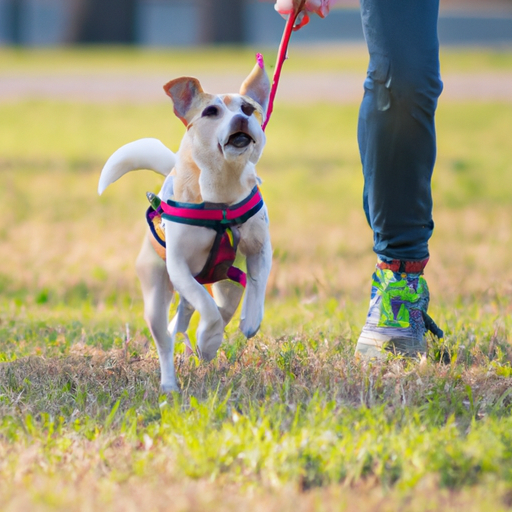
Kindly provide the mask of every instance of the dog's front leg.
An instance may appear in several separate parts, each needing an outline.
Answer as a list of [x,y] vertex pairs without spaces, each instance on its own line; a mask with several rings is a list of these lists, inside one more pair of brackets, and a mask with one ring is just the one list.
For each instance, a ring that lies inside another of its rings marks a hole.
[[221,315],[215,302],[206,289],[195,280],[188,267],[184,262],[173,260],[168,258],[168,272],[176,290],[199,312],[200,316],[199,326],[196,334],[198,355],[202,358],[208,361],[214,358],[223,339],[224,323]]
[[223,319],[215,302],[206,289],[193,277],[203,266],[215,235],[205,228],[194,228],[171,222],[166,222],[167,256],[167,271],[176,291],[200,314],[200,321],[197,333],[197,348],[199,356],[207,361],[214,358],[223,339],[224,325]]
[[242,309],[240,327],[243,334],[248,338],[254,336],[258,331],[263,318],[264,310],[264,304],[266,287],[271,268],[272,260],[272,250],[269,236],[267,234],[259,252],[252,254],[248,254],[246,258],[247,270],[247,284]]

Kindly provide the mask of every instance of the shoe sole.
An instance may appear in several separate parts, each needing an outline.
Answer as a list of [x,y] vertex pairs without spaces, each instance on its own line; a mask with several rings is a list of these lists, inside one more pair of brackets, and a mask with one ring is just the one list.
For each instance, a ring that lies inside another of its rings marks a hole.
[[366,333],[363,331],[360,336],[357,343],[355,353],[367,358],[373,358],[383,360],[387,359],[387,353],[392,353],[396,355],[400,355],[406,357],[420,357],[425,354],[427,348],[425,338],[420,343],[416,338],[406,337],[393,338],[384,334],[377,332]]

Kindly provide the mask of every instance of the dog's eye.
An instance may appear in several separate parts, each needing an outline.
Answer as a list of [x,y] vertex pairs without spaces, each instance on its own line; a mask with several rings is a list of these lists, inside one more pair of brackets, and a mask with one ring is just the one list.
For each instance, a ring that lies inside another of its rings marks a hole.
[[243,103],[241,107],[242,112],[247,116],[251,116],[256,109],[251,105],[247,103]]
[[205,108],[202,113],[202,117],[210,117],[217,116],[219,112],[218,107],[212,105]]

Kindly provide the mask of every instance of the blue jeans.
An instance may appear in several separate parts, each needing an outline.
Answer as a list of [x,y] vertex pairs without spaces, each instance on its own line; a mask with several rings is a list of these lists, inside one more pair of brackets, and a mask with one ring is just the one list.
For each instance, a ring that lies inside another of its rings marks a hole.
[[429,257],[428,242],[433,232],[431,180],[436,154],[436,142],[434,118],[438,98],[442,90],[439,65],[439,45],[437,31],[439,0],[361,0],[361,16],[370,59],[363,100],[359,112],[358,139],[364,177],[363,205],[369,223],[374,233],[374,250],[382,260],[418,261]]

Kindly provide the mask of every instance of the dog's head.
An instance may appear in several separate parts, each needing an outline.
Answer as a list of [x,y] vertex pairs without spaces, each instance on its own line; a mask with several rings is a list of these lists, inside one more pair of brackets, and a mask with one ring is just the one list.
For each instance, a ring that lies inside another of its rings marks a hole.
[[255,164],[259,159],[265,143],[265,135],[261,126],[265,118],[270,88],[270,83],[260,58],[257,64],[243,83],[238,94],[229,94],[213,95],[204,92],[198,80],[192,77],[183,77],[170,81],[163,88],[173,101],[175,114],[187,126],[187,136],[192,139],[194,158],[200,166],[212,164],[216,156],[222,157],[223,160],[242,167],[249,162]]

